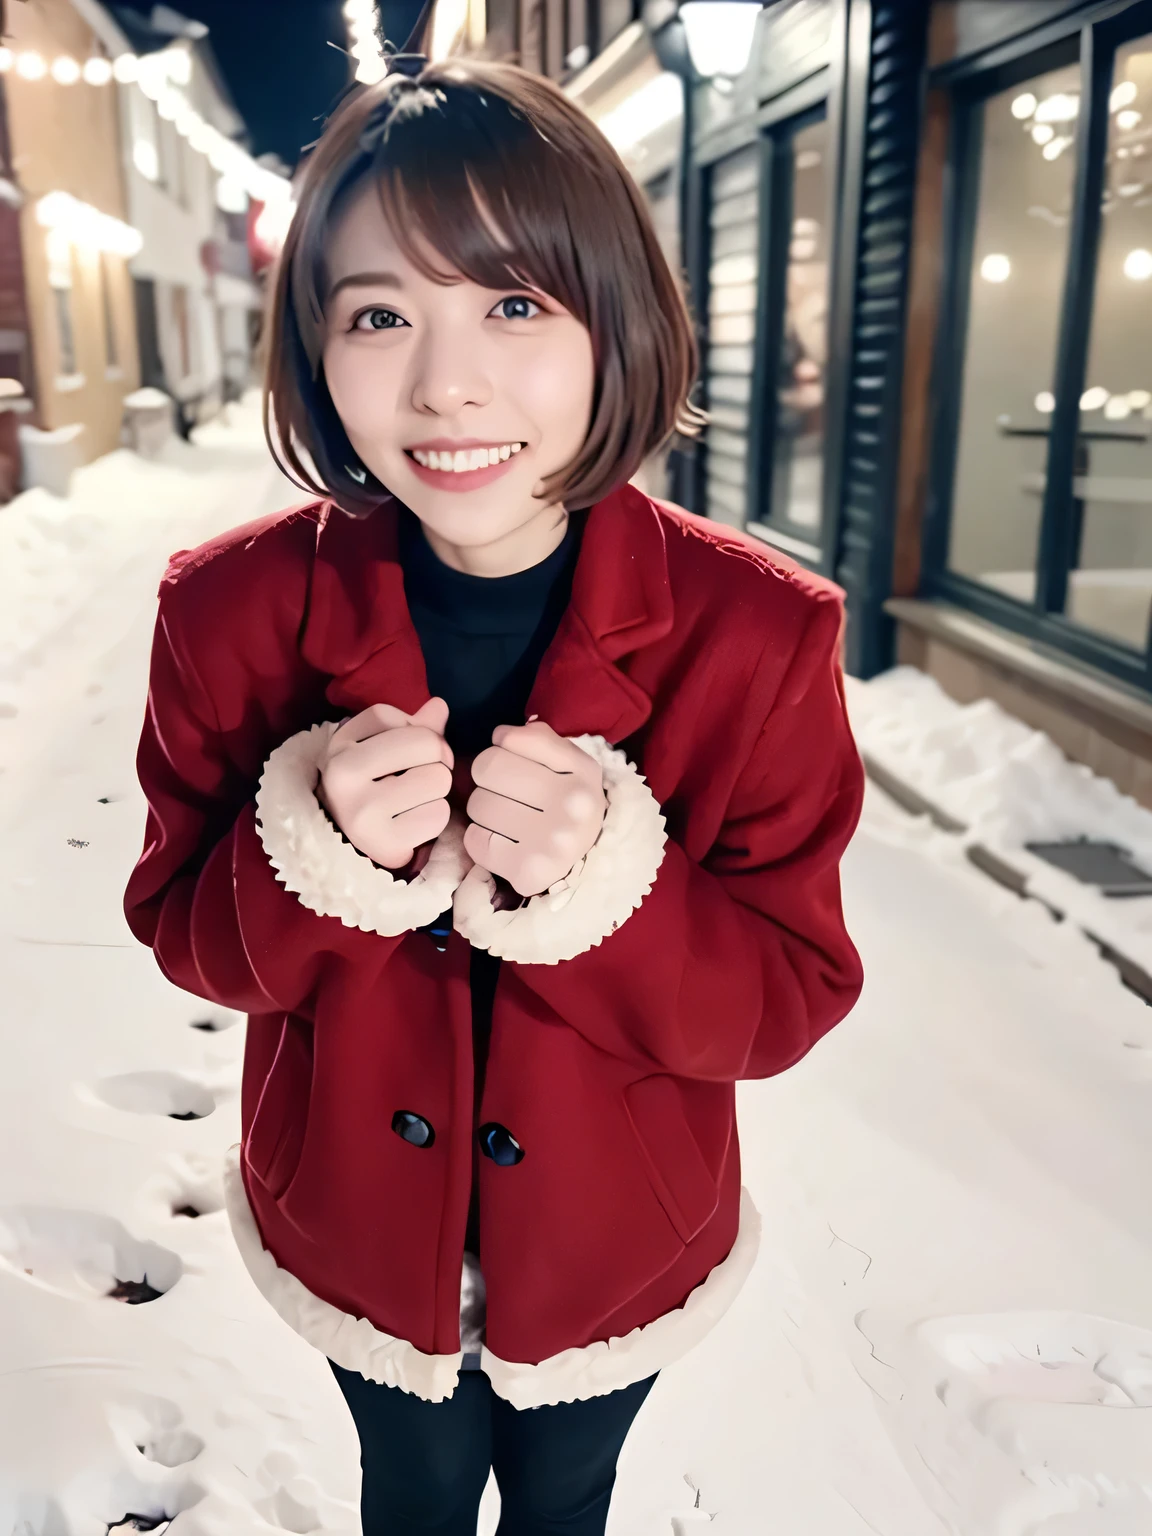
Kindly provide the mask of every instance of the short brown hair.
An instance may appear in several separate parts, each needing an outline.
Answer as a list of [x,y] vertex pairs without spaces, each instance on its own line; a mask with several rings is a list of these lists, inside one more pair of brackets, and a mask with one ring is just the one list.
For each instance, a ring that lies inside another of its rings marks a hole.
[[[589,432],[576,458],[548,482],[544,493],[574,509],[591,505],[626,480],[675,431],[695,433],[703,419],[688,400],[699,362],[694,332],[679,285],[665,260],[642,196],[610,144],[586,115],[552,83],[508,64],[458,59],[426,66],[415,79],[396,74],[350,98],[329,122],[303,173],[299,202],[278,266],[269,321],[264,427],[280,467],[303,488],[334,498],[348,512],[364,516],[388,493],[370,476],[362,486],[346,467],[357,462],[324,380],[325,239],[334,215],[350,195],[375,180],[388,222],[410,259],[433,280],[451,281],[453,272],[489,288],[530,285],[556,299],[590,331],[597,377]],[[442,258],[450,273],[429,268],[428,250]]]

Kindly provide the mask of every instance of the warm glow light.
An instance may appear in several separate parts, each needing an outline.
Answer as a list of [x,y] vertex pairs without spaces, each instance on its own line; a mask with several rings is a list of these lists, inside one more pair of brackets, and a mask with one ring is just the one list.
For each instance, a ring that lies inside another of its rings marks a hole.
[[1037,109],[1037,98],[1032,92],[1026,92],[1016,97],[1013,101],[1011,107],[1012,115],[1017,119],[1023,121],[1031,117]]
[[1040,122],[1065,122],[1073,120],[1079,112],[1079,100],[1077,96],[1065,93],[1057,93],[1041,102],[1036,110],[1036,119]]
[[116,80],[123,84],[131,83],[137,80],[139,72],[139,59],[131,53],[126,53],[117,57],[113,65],[113,73]]
[[684,0],[680,12],[691,62],[697,74],[707,79],[718,77],[734,78],[742,74],[749,62],[760,9],[759,5],[731,0]]
[[1090,388],[1083,393],[1080,400],[1080,410],[1087,412],[1094,412],[1105,406],[1109,398],[1109,392],[1104,388],[1098,386]]
[[72,244],[126,256],[135,256],[143,246],[143,238],[138,230],[63,192],[53,192],[40,199],[37,205],[37,219],[41,225],[52,232],[58,247],[61,237],[67,237]]
[[1043,415],[1051,414],[1055,406],[1055,399],[1053,393],[1049,391],[1042,391],[1035,396],[1034,405],[1037,412]]
[[174,120],[175,127],[178,133],[187,138],[191,138],[197,128],[203,121],[199,114],[192,109],[185,100]]
[[1044,145],[1050,142],[1055,136],[1055,130],[1048,124],[1036,124],[1031,130],[1031,137],[1037,145]]
[[1131,81],[1124,81],[1117,85],[1113,90],[1110,97],[1110,111],[1115,112],[1129,105],[1135,100],[1138,93],[1136,84]]
[[677,74],[665,71],[651,79],[615,108],[598,120],[598,126],[619,153],[623,153],[660,127],[678,117],[683,109],[683,82]]
[[437,0],[433,13],[433,25],[430,56],[435,62],[449,57],[467,22],[468,0]]
[[1108,400],[1104,409],[1104,416],[1110,420],[1123,420],[1130,416],[1132,408],[1128,395],[1113,395]]
[[1152,404],[1152,392],[1144,389],[1138,389],[1128,392],[1128,401],[1133,410],[1143,410]]
[[255,237],[270,251],[279,251],[283,245],[296,207],[295,203],[289,198],[266,204],[255,222]]
[[216,189],[216,204],[222,211],[235,214],[246,212],[248,201],[247,192],[243,184],[238,178],[226,175],[218,181]]
[[190,53],[186,49],[174,47],[166,50],[162,57],[166,65],[168,77],[174,84],[181,86],[187,86],[191,83],[192,69],[192,62]]
[[1043,155],[1046,160],[1053,161],[1071,144],[1072,140],[1067,137],[1059,137],[1046,144],[1043,150]]
[[133,163],[140,174],[150,181],[155,182],[159,180],[160,169],[157,149],[156,145],[147,140],[140,139],[135,141],[133,148]]
[[12,50],[5,46],[0,46],[0,73],[5,73],[9,71],[13,64],[15,56]]
[[166,63],[162,56],[153,54],[145,56],[139,60],[137,83],[142,92],[152,100],[157,102],[167,86],[167,78]]
[[1116,119],[1118,128],[1122,131],[1130,131],[1136,127],[1142,119],[1142,115],[1139,111],[1132,109],[1128,109],[1118,112]]
[[374,16],[375,8],[374,0],[346,0],[343,10],[344,16],[350,21],[361,19],[370,19]]
[[164,120],[174,122],[180,114],[186,102],[181,93],[172,89],[165,89],[157,100],[157,110],[160,117]]
[[981,275],[986,281],[994,283],[1002,283],[1007,280],[1011,273],[1011,262],[1007,255],[1000,253],[995,253],[985,256],[981,263],[980,270]]
[[95,86],[102,86],[108,84],[113,76],[113,69],[110,61],[97,55],[88,59],[83,66],[83,78],[89,84]]
[[387,60],[382,56],[378,54],[374,57],[360,62],[355,78],[362,84],[373,85],[384,79],[387,73]]
[[37,53],[33,51],[24,51],[18,57],[16,63],[17,73],[26,80],[38,80],[44,78],[47,72],[47,66],[43,58]]
[[1133,281],[1143,281],[1152,277],[1152,252],[1143,248],[1137,248],[1130,251],[1125,258],[1123,266],[1124,275]]
[[69,56],[60,56],[53,61],[51,72],[53,78],[58,84],[69,85],[77,83],[81,77],[81,67],[75,59]]

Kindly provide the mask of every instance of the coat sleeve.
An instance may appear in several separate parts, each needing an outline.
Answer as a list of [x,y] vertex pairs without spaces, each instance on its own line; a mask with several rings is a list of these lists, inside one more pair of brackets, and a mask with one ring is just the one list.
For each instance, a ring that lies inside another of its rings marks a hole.
[[670,838],[654,884],[635,912],[602,943],[557,965],[513,965],[518,983],[598,1047],[651,1069],[702,1080],[723,1081],[772,1076],[795,1063],[854,1006],[862,986],[862,968],[842,916],[839,862],[858,821],[863,797],[863,770],[848,724],[839,658],[841,603],[831,595],[818,599],[731,800],[720,835],[707,857],[697,864]]
[[162,971],[177,986],[220,1005],[248,1013],[298,1010],[312,994],[324,963],[342,958],[380,966],[401,941],[361,930],[309,909],[278,880],[260,837],[252,783],[228,756],[210,699],[178,639],[173,616],[162,603],[153,644],[147,711],[137,759],[138,774],[148,804],[144,849],[126,888],[125,913],[134,936],[152,948]]

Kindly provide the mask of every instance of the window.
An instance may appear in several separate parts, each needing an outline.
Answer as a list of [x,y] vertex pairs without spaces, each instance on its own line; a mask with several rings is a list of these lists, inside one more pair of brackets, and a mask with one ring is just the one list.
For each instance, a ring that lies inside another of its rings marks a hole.
[[1152,687],[1149,637],[1152,626],[1152,40],[1147,3],[1113,11],[1032,59],[1016,57],[957,86],[951,290],[942,303],[940,398],[926,554],[928,588],[1143,687]]
[[758,521],[810,544],[809,555],[818,554],[823,472],[825,376],[827,363],[828,229],[828,138],[823,106],[768,133],[764,148],[769,205],[766,211],[769,243],[764,278],[767,287],[762,360],[761,458],[758,467]]
[[112,291],[112,278],[111,259],[107,252],[101,252],[99,263],[99,272],[105,345],[105,368],[110,371],[117,370],[120,365],[119,351]]
[[72,309],[72,285],[64,286],[53,285],[52,290],[59,354],[59,375],[68,380],[78,375],[78,367]]
[[753,144],[718,161],[710,171],[709,188],[707,347],[705,356],[706,398],[709,423],[705,433],[705,510],[709,518],[742,527],[747,517],[749,485],[749,444],[755,348],[759,238],[759,145]]

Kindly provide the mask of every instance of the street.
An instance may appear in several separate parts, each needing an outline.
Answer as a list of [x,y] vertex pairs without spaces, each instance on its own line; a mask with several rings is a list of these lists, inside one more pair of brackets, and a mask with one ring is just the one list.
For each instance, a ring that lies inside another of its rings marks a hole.
[[[740,1089],[745,1176],[765,1221],[761,1256],[749,1286],[709,1341],[660,1380],[624,1453],[610,1530],[618,1536],[711,1530],[736,1536],[930,1536],[1082,1536],[1147,1531],[1152,1523],[1152,1227],[1144,1174],[1152,1154],[1152,1016],[1079,934],[966,866],[950,840],[870,789],[864,822],[845,863],[846,908],[868,972],[861,1005],[804,1063],[780,1078]],[[38,559],[43,591],[66,593],[6,650],[0,689],[0,810],[5,850],[0,921],[7,995],[0,1176],[0,1529],[24,1536],[94,1536],[134,1513],[186,1533],[355,1532],[358,1469],[354,1431],[323,1361],[275,1317],[242,1270],[221,1208],[220,1163],[237,1136],[243,1022],[175,991],[125,930],[119,896],[140,842],[144,814],[133,771],[157,581],[169,552],[291,499],[267,462],[251,401],[148,470],[150,487],[125,453],[94,467],[55,522],[30,555],[38,504],[3,529],[10,561]],[[115,1305],[107,1290],[148,1276],[147,1305]]]

